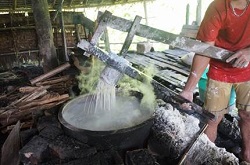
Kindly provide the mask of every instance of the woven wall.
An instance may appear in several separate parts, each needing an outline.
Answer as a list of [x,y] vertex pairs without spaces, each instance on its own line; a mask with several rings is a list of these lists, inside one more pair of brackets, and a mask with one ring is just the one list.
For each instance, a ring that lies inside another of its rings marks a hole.
[[[27,15],[18,13],[19,14],[8,14],[0,15],[0,70],[9,69],[16,65],[24,63],[39,63],[39,54],[38,41],[36,33],[35,26],[32,14]],[[66,13],[64,19],[65,17],[65,30],[66,34],[65,35],[68,49],[69,48],[75,47],[77,43],[77,39],[75,31],[75,26],[73,23],[73,15],[76,13]],[[54,33],[54,43],[57,49],[62,49],[63,43],[62,34],[60,28],[59,18],[58,15],[56,20],[52,22],[53,29]],[[86,38],[85,30],[81,30],[81,37]],[[51,18],[53,18],[54,13],[51,13]]]

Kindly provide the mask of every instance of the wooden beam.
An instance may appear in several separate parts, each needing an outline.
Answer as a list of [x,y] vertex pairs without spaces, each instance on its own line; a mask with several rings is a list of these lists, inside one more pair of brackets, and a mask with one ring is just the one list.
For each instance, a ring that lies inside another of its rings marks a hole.
[[108,20],[111,18],[112,13],[111,13],[107,11],[105,11],[101,17],[99,17],[98,21],[98,25],[93,36],[92,37],[91,41],[89,42],[94,45],[96,45],[97,44],[99,39],[104,32],[107,27]]
[[120,52],[120,55],[125,56],[131,44],[135,34],[140,24],[140,22],[142,18],[143,17],[137,16],[136,16],[130,29],[128,33],[122,48]]

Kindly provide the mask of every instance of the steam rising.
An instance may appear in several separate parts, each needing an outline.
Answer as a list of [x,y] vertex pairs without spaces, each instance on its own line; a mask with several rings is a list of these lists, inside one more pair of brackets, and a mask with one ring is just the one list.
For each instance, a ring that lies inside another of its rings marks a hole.
[[77,78],[79,82],[78,86],[81,91],[81,94],[92,93],[95,91],[95,87],[99,79],[100,74],[104,67],[105,67],[103,63],[99,60],[96,60],[94,57],[92,60],[92,64],[90,72],[87,74],[81,73]]
[[[104,64],[98,61],[94,61],[92,68],[90,73],[86,75],[82,74],[78,77],[79,83],[79,87],[81,90],[82,94],[90,93],[87,95],[83,95],[71,101],[64,107],[63,114],[63,118],[70,124],[78,128],[83,129],[98,131],[104,131],[121,129],[131,127],[139,124],[152,117],[153,113],[155,109],[155,102],[156,98],[154,94],[154,89],[150,82],[150,77],[145,79],[141,82],[124,75],[122,79],[118,83],[117,87],[113,84],[107,83],[110,81],[104,81],[108,78],[112,78],[114,72],[110,69],[104,69]],[[131,91],[136,91],[144,95],[141,100],[133,96],[130,96]],[[144,72],[148,75],[152,75],[153,68],[148,68]],[[101,71],[106,72],[104,75]],[[115,96],[118,94],[118,97]]]

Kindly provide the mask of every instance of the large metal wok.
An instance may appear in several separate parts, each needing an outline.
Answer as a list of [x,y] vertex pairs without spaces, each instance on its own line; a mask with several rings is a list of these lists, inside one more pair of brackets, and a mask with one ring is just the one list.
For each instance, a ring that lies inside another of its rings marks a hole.
[[[142,109],[138,104],[135,104],[136,100],[131,100],[131,97],[117,96],[117,101],[123,103],[117,108],[117,112],[118,110],[125,106],[131,111],[127,112],[115,113],[110,116],[111,123],[105,124],[110,121],[106,120],[99,122],[104,118],[110,119],[104,114],[109,114],[109,112],[105,112],[95,113],[92,112],[93,108],[94,104],[90,104],[95,97],[91,93],[86,95],[82,95],[70,101],[60,110],[59,115],[59,120],[62,124],[66,134],[86,143],[100,147],[104,149],[110,148],[123,149],[142,147],[145,141],[149,134],[150,129],[153,123],[153,110],[146,109]],[[131,123],[130,117],[134,119]],[[133,112],[135,115],[130,116]],[[124,117],[126,120],[122,121]],[[115,117],[118,120],[114,120]],[[138,107],[134,106],[138,105]]]

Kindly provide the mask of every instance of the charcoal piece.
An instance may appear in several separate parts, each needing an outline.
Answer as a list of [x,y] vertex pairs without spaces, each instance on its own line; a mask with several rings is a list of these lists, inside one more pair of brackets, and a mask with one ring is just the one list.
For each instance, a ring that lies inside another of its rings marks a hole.
[[48,160],[51,159],[51,153],[50,151],[48,142],[46,140],[39,136],[35,136],[19,151],[21,162],[23,162],[25,164],[29,164],[33,165],[34,164],[38,164],[40,163]]
[[102,151],[103,152],[98,152],[98,157],[99,155],[101,165],[114,165],[115,163],[113,159],[111,154],[105,151],[104,152]]
[[111,150],[111,154],[115,163],[115,165],[123,165],[124,163],[123,159],[119,153],[117,152],[119,151]]
[[40,117],[37,123],[37,128],[39,132],[43,129],[48,126],[51,126],[60,127],[60,123],[57,118],[56,116],[44,116]]
[[166,136],[162,134],[160,134],[154,131],[155,132],[151,132],[148,142],[148,149],[149,147],[151,151],[156,154],[159,155],[171,158],[172,152],[175,152],[176,157],[173,157],[173,159],[175,159],[181,154],[175,151],[179,151],[177,150],[171,150],[172,146],[171,148],[172,143],[171,145],[172,138],[170,136]]
[[32,129],[30,129],[24,130],[20,132],[21,144],[23,146],[27,144],[32,138],[34,136],[38,134],[38,130],[34,128]]
[[60,135],[54,140],[50,143],[50,147],[57,156],[61,159],[78,159],[87,157],[91,155],[96,154],[97,151],[95,147],[89,147],[89,146],[74,139],[64,135]]
[[55,159],[48,160],[47,162],[43,162],[38,165],[63,165],[61,164],[66,163],[69,161],[65,160],[62,160],[58,158],[53,158]]
[[228,150],[229,150],[234,147],[238,146],[239,144],[235,142],[230,139],[229,139],[226,137],[220,135],[220,132],[217,136],[216,140],[215,141],[216,146],[226,148]]
[[42,137],[47,138],[51,140],[53,140],[57,138],[55,137],[59,137],[58,136],[63,134],[63,130],[57,127],[53,126],[48,126],[46,127],[42,130],[41,131],[39,135]]
[[[100,158],[98,154],[96,155],[94,155],[94,156],[82,159],[73,160],[66,163],[59,164],[62,165],[105,165],[103,164],[102,164]],[[45,164],[48,165],[50,164]],[[111,165],[110,163],[109,165]]]
[[233,121],[228,120],[227,118],[223,118],[219,125],[218,126],[218,132],[222,134],[224,136],[228,138],[237,143],[241,143],[242,140],[240,132],[240,128],[239,128],[237,119],[235,118],[234,117]]
[[139,150],[129,151],[126,153],[126,161],[125,159],[126,165],[159,165],[159,164],[154,156],[146,149],[137,149]]
[[100,160],[102,160],[101,162],[103,163],[103,160],[107,160],[105,161],[109,164],[121,165],[125,165],[124,164],[123,158],[122,158],[120,153],[116,150],[112,149],[108,150],[107,150],[99,152],[99,156],[103,159]]

